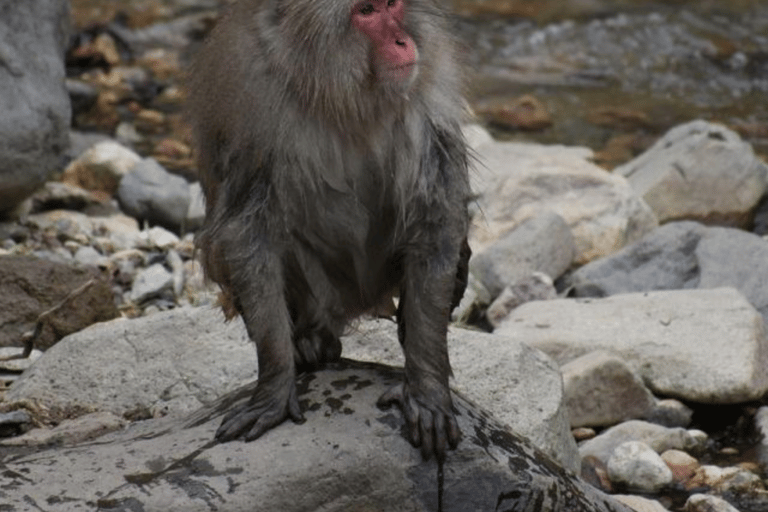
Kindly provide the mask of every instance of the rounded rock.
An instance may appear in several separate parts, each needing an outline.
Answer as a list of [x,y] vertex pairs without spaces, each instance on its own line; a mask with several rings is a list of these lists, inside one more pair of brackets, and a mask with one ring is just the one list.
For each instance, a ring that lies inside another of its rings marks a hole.
[[673,482],[673,475],[671,470],[657,453],[646,444],[638,441],[628,441],[620,445],[615,449],[608,462],[607,466],[609,478],[615,483],[625,485],[632,490],[651,492],[657,492]]

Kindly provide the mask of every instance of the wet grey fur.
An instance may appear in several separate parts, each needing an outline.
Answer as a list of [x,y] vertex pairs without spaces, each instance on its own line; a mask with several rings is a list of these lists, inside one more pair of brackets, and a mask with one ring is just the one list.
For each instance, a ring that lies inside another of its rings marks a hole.
[[369,41],[350,24],[352,0],[240,0],[225,13],[196,59],[190,78],[190,111],[206,204],[207,219],[197,239],[207,276],[223,287],[222,302],[228,316],[241,315],[258,352],[259,382],[251,402],[229,414],[216,436],[220,439],[253,438],[287,418],[302,421],[295,390],[295,371],[314,368],[341,357],[340,335],[350,320],[382,303],[394,289],[399,289],[398,323],[405,357],[405,386],[385,399],[403,404],[412,442],[442,458],[447,444],[455,445],[459,436],[448,391],[449,363],[445,336],[450,312],[466,286],[468,202],[467,150],[459,125],[464,110],[456,52],[445,14],[436,0],[406,0],[404,26],[418,48],[418,74],[412,87],[377,79]]

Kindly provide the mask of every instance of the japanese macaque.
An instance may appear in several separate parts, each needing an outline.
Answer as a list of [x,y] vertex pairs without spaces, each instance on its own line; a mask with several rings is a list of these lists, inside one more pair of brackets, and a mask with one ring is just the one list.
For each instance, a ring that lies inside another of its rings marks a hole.
[[447,383],[451,373],[446,338],[450,313],[465,290],[468,258],[468,153],[459,125],[466,108],[461,92],[456,46],[440,0],[237,0],[222,17],[198,55],[190,76],[190,117],[193,125],[208,216],[196,240],[207,276],[222,287],[222,306],[229,318],[240,314],[258,351],[258,383],[251,401],[227,414],[215,437],[220,440],[253,439],[287,419],[302,422],[295,382],[296,372],[315,369],[341,357],[340,336],[348,322],[376,306],[398,289],[397,329],[405,358],[404,382],[381,397],[380,404],[396,402],[402,407],[411,444],[421,447],[424,458],[435,455],[440,461],[461,439]]

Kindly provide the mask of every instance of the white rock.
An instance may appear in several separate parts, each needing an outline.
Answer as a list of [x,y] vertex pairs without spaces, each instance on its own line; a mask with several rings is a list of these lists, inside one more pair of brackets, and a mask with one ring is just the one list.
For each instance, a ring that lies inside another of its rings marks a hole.
[[[208,512],[212,510],[231,512],[345,511],[432,512],[438,509],[437,464],[426,460],[404,437],[402,413],[395,408],[383,410],[375,406],[378,397],[401,378],[388,369],[341,362],[335,369],[302,375],[298,387],[306,421],[299,426],[287,420],[255,441],[212,442],[227,403],[194,418],[165,418],[136,422],[123,432],[115,432],[85,445],[48,448],[3,458],[3,505],[15,511],[65,512],[95,510],[97,501],[107,508],[153,512]],[[443,494],[444,510],[460,511],[525,510],[584,512],[628,512],[612,498],[558,467],[525,439],[517,436],[489,413],[457,396],[454,403],[463,440],[446,458]],[[163,360],[164,368],[149,358],[155,351],[143,341],[123,336],[136,344],[130,357],[143,359],[134,366],[151,366],[168,374],[179,367],[178,362]],[[106,382],[94,381],[96,389],[104,384],[116,390],[115,382],[123,375],[100,375]],[[124,383],[132,389],[143,386],[142,374]],[[189,387],[206,381],[189,374]],[[101,338],[92,348],[96,350],[111,339]],[[181,349],[176,355],[190,357]]]
[[42,213],[29,215],[26,221],[32,226],[42,231],[53,230],[72,239],[79,234],[90,236],[93,231],[93,223],[91,218],[84,214],[79,212],[66,210],[51,210]]
[[91,220],[96,234],[105,234],[112,242],[116,251],[127,250],[134,249],[139,243],[140,237],[140,233],[138,221],[132,217],[120,213],[105,217],[92,217]]
[[561,367],[567,404],[572,428],[586,426],[608,426],[630,419],[642,418],[653,410],[655,403],[654,398],[641,379],[621,358],[604,351],[596,351],[566,363]]
[[581,458],[594,457],[606,464],[617,446],[628,441],[640,441],[651,447],[656,453],[662,453],[670,449],[676,449],[684,451],[693,450],[702,446],[699,436],[701,431],[692,430],[688,431],[682,428],[669,428],[639,420],[631,420],[609,428],[596,437],[580,444],[579,451]]
[[[16,382],[6,396],[6,401],[37,400],[49,407],[63,407],[80,404],[122,415],[137,409],[180,414],[235,388],[256,377],[257,364],[255,350],[240,318],[226,324],[220,310],[202,307],[176,309],[133,320],[118,320],[97,324],[61,340]],[[455,375],[453,387],[479,404],[491,405],[503,418],[502,422],[512,426],[571,470],[577,471],[580,464],[577,450],[569,429],[562,398],[562,385],[557,367],[542,353],[507,338],[455,328],[449,335],[449,347]],[[360,323],[353,332],[343,338],[344,356],[398,365],[403,363],[394,322],[380,320]],[[515,378],[499,378],[500,374]]]
[[641,375],[646,384],[653,392],[703,403],[735,403],[759,399],[768,389],[768,343],[765,336],[762,317],[742,295],[732,288],[663,291],[617,295],[601,299],[564,299],[530,302],[515,309],[496,331],[540,349],[562,364],[595,350],[604,350],[617,354]]
[[470,124],[462,127],[463,133],[469,147],[475,150],[486,144],[492,144],[494,141],[489,132],[481,126],[477,124]]
[[668,512],[668,509],[655,500],[639,496],[629,495],[612,495],[616,500],[628,506],[636,512]]
[[[120,319],[97,324],[64,338],[52,347],[14,384],[5,397],[8,402],[31,399],[40,401],[49,407],[69,407],[73,404],[89,406],[121,416],[137,409],[160,408],[174,400],[192,397],[199,405],[209,402],[225,392],[244,384],[255,377],[256,361],[253,344],[249,341],[240,320],[226,323],[220,311],[209,308],[182,308],[132,320]],[[186,403],[182,411],[169,410],[175,413],[186,413],[190,407]]]
[[115,137],[118,142],[127,146],[132,146],[141,142],[143,139],[142,135],[138,132],[133,124],[129,122],[120,122],[115,130]]
[[570,267],[574,259],[576,249],[570,228],[560,216],[550,212],[542,212],[524,221],[507,233],[503,234],[496,242],[483,250],[476,253],[470,261],[470,272],[481,280],[494,299],[507,287],[529,277],[532,272],[542,272],[553,278],[557,278]]
[[473,220],[470,241],[474,251],[479,252],[513,227],[542,211],[551,211],[561,216],[571,228],[577,249],[576,261],[582,263],[613,253],[627,244],[637,240],[657,226],[657,220],[648,205],[636,195],[625,178],[605,171],[589,161],[592,155],[591,149],[504,142],[494,142],[481,144],[477,149],[478,164],[472,174],[473,191],[479,195],[478,203],[481,215]]
[[640,156],[614,170],[616,174],[627,177],[632,186],[646,201],[662,222],[671,220],[688,219],[732,225],[745,225],[749,220],[749,214],[764,194],[768,183],[768,166],[756,157],[751,146],[740,138],[738,134],[722,125],[697,120],[673,128]]
[[672,472],[657,453],[646,444],[638,441],[629,441],[618,446],[614,451],[607,464],[608,475],[612,482],[625,485],[630,489],[648,492],[656,492],[671,484],[673,480]]
[[74,172],[79,167],[87,169],[88,172],[94,174],[105,174],[118,183],[126,173],[127,174],[142,158],[137,153],[117,142],[109,140],[97,143],[68,165],[64,172],[65,176]]
[[151,266],[139,272],[134,280],[132,289],[129,295],[131,301],[138,304],[148,299],[159,295],[166,290],[173,290],[173,274],[167,270],[163,265],[158,263]]
[[202,224],[205,217],[205,198],[201,186],[199,182],[195,182],[190,185],[190,202],[186,217],[186,223],[185,228],[188,230],[193,230],[199,228]]
[[685,512],[741,512],[721,498],[711,495],[695,494],[690,496],[686,502],[685,507]]
[[141,237],[150,247],[163,249],[167,249],[176,245],[180,240],[177,235],[160,226],[156,226],[141,232]]
[[768,454],[768,406],[761,406],[755,415],[754,421],[756,430],[761,436],[761,440],[758,449],[761,456],[761,460],[767,460]]
[[74,260],[83,265],[90,265],[95,266],[102,265],[108,262],[108,260],[92,247],[88,246],[84,246],[79,248],[74,255]]
[[[5,370],[16,373],[24,370],[31,366],[31,364],[39,358],[42,354],[41,350],[33,349],[33,350],[28,358],[11,359],[5,360],[0,360],[0,371]],[[21,347],[0,347],[0,359],[11,357],[21,354],[23,350]]]

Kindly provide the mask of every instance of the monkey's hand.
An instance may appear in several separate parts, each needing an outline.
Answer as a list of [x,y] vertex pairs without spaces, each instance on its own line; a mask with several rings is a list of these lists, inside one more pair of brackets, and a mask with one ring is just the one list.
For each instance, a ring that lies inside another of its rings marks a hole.
[[416,447],[421,447],[422,456],[427,461],[434,452],[438,462],[443,462],[446,456],[447,448],[455,449],[460,440],[461,433],[452,410],[450,395],[448,389],[441,386],[430,387],[429,393],[421,393],[405,382],[395,386],[383,394],[378,401],[379,406],[385,406],[395,403],[402,409],[405,419],[410,443]]
[[215,436],[216,440],[223,442],[230,441],[244,435],[245,441],[251,441],[258,438],[268,430],[278,425],[289,418],[298,423],[302,423],[304,418],[301,412],[297,396],[295,380],[292,374],[288,380],[280,379],[264,381],[259,381],[252,397],[248,402],[234,409],[225,416]]

